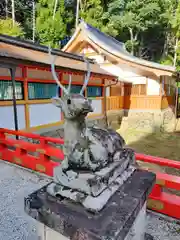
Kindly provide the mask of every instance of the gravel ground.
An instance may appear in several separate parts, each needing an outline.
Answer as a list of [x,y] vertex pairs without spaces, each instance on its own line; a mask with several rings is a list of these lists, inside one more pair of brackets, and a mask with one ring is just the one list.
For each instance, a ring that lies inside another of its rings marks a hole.
[[[36,225],[37,227],[37,222],[28,216],[24,211],[24,197],[30,193],[36,190],[47,183],[48,181],[45,177],[38,175],[6,163],[0,161],[0,240],[38,240]],[[170,222],[168,222],[150,213],[148,216],[148,233],[153,235],[155,237],[154,240],[180,240],[180,225]]]
[[147,233],[151,234],[154,238],[154,240],[180,240],[180,222],[171,220],[168,219],[168,220],[161,216],[156,215],[151,212],[149,213],[148,214]]
[[0,162],[0,240],[38,240],[36,229],[37,224],[35,220],[31,219],[24,211],[24,197],[35,190],[47,183],[47,179],[41,176],[39,176],[30,172],[6,163]]

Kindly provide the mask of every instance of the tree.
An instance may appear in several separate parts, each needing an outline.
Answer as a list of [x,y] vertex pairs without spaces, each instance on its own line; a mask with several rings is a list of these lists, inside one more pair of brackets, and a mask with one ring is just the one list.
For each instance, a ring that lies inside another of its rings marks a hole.
[[33,1],[31,0],[16,0],[15,3],[15,13],[16,21],[20,22],[23,27],[25,34],[25,38],[27,39],[31,39],[32,41],[33,31]]
[[103,18],[102,20],[103,12],[103,8],[101,0],[83,0],[85,1],[81,1],[80,14],[81,18],[85,20],[86,22],[99,29],[101,29],[103,25]]
[[141,34],[141,38],[142,37],[142,33],[146,32],[149,28],[152,28],[158,24],[158,17],[160,13],[159,1],[157,0],[127,0],[129,1],[121,0],[113,0],[109,3],[108,7],[108,11],[104,14],[104,19],[107,20],[107,25],[106,23],[107,28],[110,26],[116,30],[117,34],[117,35],[124,31],[129,34],[129,38],[126,42],[127,47],[130,49],[132,54],[135,54],[136,47],[140,44],[138,39]]
[[[72,14],[71,12],[67,12],[65,7],[64,0],[59,0],[56,10],[55,15],[54,12],[54,4],[55,2],[51,0],[39,0],[36,7],[37,11],[36,26],[37,32],[37,36],[39,39],[40,43],[47,45],[49,45],[49,44],[53,47],[59,47],[59,41],[61,40],[67,35],[68,31],[67,27],[68,25],[72,20]],[[53,19],[53,15],[54,13],[54,17]]]
[[[176,66],[178,62],[178,65],[180,65],[180,3],[179,1],[175,12],[174,17],[172,20],[172,28],[174,35],[175,41],[174,50],[174,54],[173,65]],[[180,66],[177,67],[180,69]]]
[[[176,0],[80,0],[80,17],[90,24],[102,31],[114,37],[118,40],[124,42],[128,50],[138,57],[154,61],[159,61],[165,64],[173,64],[180,70],[180,1]],[[69,36],[74,32],[76,7],[77,0],[36,0],[36,32],[35,41],[47,45],[60,48],[59,41]],[[14,0],[15,18],[16,22],[14,27],[12,26],[11,15],[11,5],[12,1],[8,0],[0,0],[0,13],[1,17],[0,24],[0,33],[5,34],[22,37],[33,40],[33,11],[32,0]]]
[[170,64],[178,67],[179,69],[180,61],[180,2],[176,0],[165,0],[163,4],[165,5],[164,10],[161,15],[164,21],[165,29],[165,37],[164,52],[161,59],[161,63],[167,64],[169,65]]
[[23,29],[19,23],[17,22],[16,21],[13,26],[13,22],[12,19],[1,19],[0,22],[0,34],[3,34],[16,37],[24,37],[24,34]]

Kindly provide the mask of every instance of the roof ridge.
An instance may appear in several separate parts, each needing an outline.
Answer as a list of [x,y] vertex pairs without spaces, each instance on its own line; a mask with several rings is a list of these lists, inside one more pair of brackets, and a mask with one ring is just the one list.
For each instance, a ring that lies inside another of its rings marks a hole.
[[91,28],[98,32],[99,34],[103,35],[108,38],[121,45],[124,47],[124,51],[125,50],[130,54],[126,49],[125,44],[123,42],[119,41],[115,38],[110,35],[107,34],[101,31],[97,28],[96,28],[93,26],[89,24],[84,21],[82,21],[84,25],[86,28],[86,29]]
[[[29,40],[19,39],[18,37],[14,37],[2,34],[0,34],[0,42],[5,42],[3,43],[12,44],[21,47],[33,50],[44,52],[48,53],[48,48],[47,46],[36,43],[34,43]],[[52,50],[52,54],[57,55],[68,58],[73,58],[71,59],[82,61],[84,62],[84,58],[81,56],[76,54],[65,52],[59,49],[53,48]],[[94,61],[90,60],[89,59],[90,63],[94,63]]]
[[[93,38],[100,42],[105,46],[107,47],[107,45],[116,56],[123,57],[123,55],[125,59],[129,58],[130,59],[131,57],[131,61],[133,61],[142,65],[154,67],[159,69],[163,69],[169,71],[175,71],[175,69],[173,66],[169,65],[164,65],[157,62],[146,60],[142,58],[137,57],[133,55],[126,50],[125,45],[124,43],[119,41],[113,37],[102,32],[98,29],[87,23],[83,21],[81,21],[82,26],[85,28],[85,31],[89,31],[89,33],[88,33],[90,38]],[[108,40],[110,41],[108,44]],[[98,34],[99,36],[96,35]],[[104,38],[106,39],[101,39]]]

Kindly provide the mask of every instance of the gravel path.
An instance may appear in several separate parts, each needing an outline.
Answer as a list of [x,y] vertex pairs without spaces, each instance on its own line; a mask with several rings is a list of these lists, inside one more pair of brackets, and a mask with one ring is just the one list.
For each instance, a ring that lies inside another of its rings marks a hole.
[[37,175],[30,172],[6,163],[0,162],[0,240],[38,240],[36,232],[36,221],[29,217],[24,211],[24,197],[35,190],[47,183],[47,179]]
[[174,221],[168,221],[164,218],[160,216],[156,216],[156,215],[152,213],[148,213],[148,214],[147,233],[151,234],[154,238],[154,240],[180,240],[180,221],[179,223]]
[[[35,190],[46,184],[48,181],[46,178],[14,166],[0,161],[0,240],[38,240],[36,229],[37,222],[28,216],[24,211],[24,197]],[[167,222],[160,218],[149,213],[148,218],[148,232],[154,236],[155,236],[154,240],[180,240],[180,225]]]

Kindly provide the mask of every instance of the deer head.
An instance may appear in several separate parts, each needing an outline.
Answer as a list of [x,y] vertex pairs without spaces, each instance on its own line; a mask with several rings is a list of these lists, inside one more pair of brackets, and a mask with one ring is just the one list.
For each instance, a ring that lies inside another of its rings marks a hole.
[[89,112],[93,112],[93,110],[91,104],[91,100],[88,99],[83,96],[83,93],[88,83],[90,76],[90,69],[89,62],[88,60],[84,58],[84,59],[87,64],[87,73],[85,77],[84,83],[81,90],[79,94],[72,94],[70,93],[72,80],[71,75],[70,75],[68,88],[66,89],[60,82],[57,76],[55,69],[54,59],[51,53],[51,49],[49,47],[49,53],[51,60],[51,69],[53,77],[55,80],[57,84],[62,90],[64,92],[64,96],[60,97],[62,98],[57,97],[53,98],[52,101],[55,106],[61,108],[64,114],[65,119],[74,120],[77,118],[78,120],[80,117],[85,118]]

